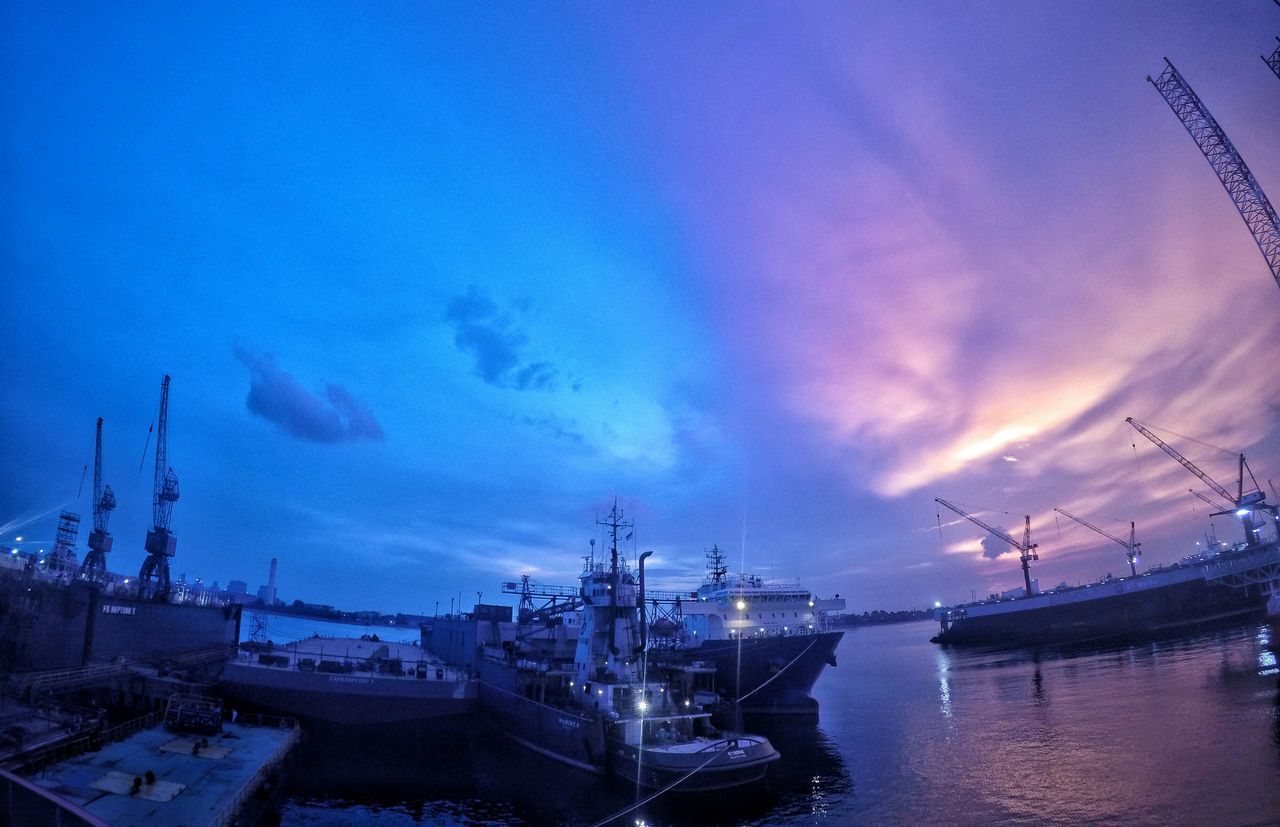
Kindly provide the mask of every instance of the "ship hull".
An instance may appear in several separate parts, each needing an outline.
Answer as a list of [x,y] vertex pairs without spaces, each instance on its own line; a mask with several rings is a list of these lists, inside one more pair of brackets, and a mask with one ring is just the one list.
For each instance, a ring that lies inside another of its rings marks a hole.
[[237,604],[218,607],[148,601],[125,595],[113,595],[86,583],[57,584],[11,575],[0,575],[0,668],[13,673],[70,668],[120,659],[147,660],[196,651],[224,648],[229,652],[238,639],[241,609]]
[[271,713],[342,726],[367,726],[434,721],[470,714],[475,700],[475,685],[465,681],[401,678],[395,679],[356,675],[338,675],[265,668],[231,662],[225,666],[219,688],[230,705],[241,710]]
[[514,685],[514,678],[503,667],[483,664],[479,684],[479,706],[486,718],[506,736],[532,751],[587,772],[600,773],[605,769],[606,747],[603,725],[598,717],[541,703],[520,694]]
[[1206,577],[1226,564],[1244,570],[1274,566],[1279,559],[1274,545],[1215,563],[1177,567],[1136,577],[1104,581],[1084,587],[995,603],[979,604],[950,610],[951,618],[933,642],[958,645],[1033,645],[1112,639],[1135,639],[1171,632],[1185,627],[1235,618],[1263,617],[1265,603],[1256,586],[1234,588]]
[[476,697],[476,683],[464,675],[424,656],[419,646],[378,640],[375,635],[358,638],[311,638],[282,646],[246,645],[249,649],[225,664],[220,684],[224,695],[242,708],[287,715],[336,726],[370,726],[432,722],[471,713]]
[[717,745],[715,757],[710,757],[701,752],[672,753],[661,749],[645,749],[608,738],[610,771],[617,775],[644,788],[688,793],[721,790],[752,784],[763,778],[770,763],[780,756],[766,740],[753,739],[753,746],[740,746],[733,740],[726,746]]
[[817,714],[818,704],[809,694],[825,667],[836,665],[836,650],[845,632],[835,631],[809,635],[750,638],[742,640],[704,640],[699,647],[651,652],[650,657],[658,662],[685,664],[701,662],[715,669],[717,686],[728,700],[737,700],[742,711],[754,714]]

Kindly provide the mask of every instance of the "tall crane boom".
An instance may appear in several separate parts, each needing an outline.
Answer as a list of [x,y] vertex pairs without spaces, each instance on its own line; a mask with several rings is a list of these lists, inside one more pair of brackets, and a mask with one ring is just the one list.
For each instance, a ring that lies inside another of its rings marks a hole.
[[169,593],[170,583],[168,558],[176,555],[176,538],[169,530],[173,505],[180,497],[177,475],[167,464],[167,408],[170,376],[166,374],[162,379],[160,406],[158,414],[155,465],[153,480],[153,528],[147,532],[145,546],[148,556],[144,561],[139,576],[140,590],[150,589],[157,599],[165,599]]
[[1236,505],[1238,497],[1233,497],[1229,492],[1184,456],[1153,433],[1132,417],[1128,417],[1125,421],[1146,437],[1154,444],[1178,462],[1231,504]]
[[1140,543],[1136,542],[1136,530],[1135,523],[1131,521],[1130,526],[1131,530],[1128,542],[1116,536],[1080,517],[1060,508],[1053,509],[1082,525],[1123,546],[1126,550],[1126,557],[1131,569],[1131,573],[1136,576],[1136,560],[1139,555]]
[[102,438],[103,420],[100,416],[97,421],[95,448],[93,493],[93,529],[88,538],[89,551],[81,565],[81,575],[91,581],[99,582],[104,579],[107,572],[106,554],[110,552],[113,540],[108,532],[110,513],[116,506],[116,501],[110,486],[104,485],[102,478]]
[[[1262,56],[1263,60],[1278,78],[1280,78],[1280,46],[1278,46],[1269,57]],[[1277,37],[1277,41],[1280,42],[1280,37]]]
[[1170,61],[1165,58],[1166,67],[1156,79],[1147,78],[1160,93],[1187,130],[1217,175],[1254,238],[1276,282],[1280,286],[1280,219],[1247,165],[1218,123]]
[[1008,543],[1020,551],[1020,561],[1024,577],[1025,595],[1029,597],[1033,594],[1030,576],[1030,561],[1039,559],[1035,549],[1039,546],[1030,542],[1030,516],[1026,515],[1023,541],[1019,542],[1006,532],[986,523],[942,498],[935,498],[935,502],[942,505]]
[[[1233,513],[1242,520],[1247,543],[1252,546],[1258,542],[1260,528],[1255,519],[1255,511],[1261,511],[1272,514],[1276,514],[1276,507],[1267,503],[1263,492],[1256,488],[1246,493],[1243,486],[1245,471],[1249,469],[1243,453],[1238,455],[1239,469],[1237,493],[1233,495],[1185,457],[1131,417],[1125,420],[1156,445],[1194,474],[1228,502],[1234,511],[1224,511],[1220,514]],[[1192,493],[1208,502],[1206,498],[1193,490]]]
[[[1192,489],[1188,489],[1189,493],[1196,497],[1214,509],[1220,506],[1217,502],[1201,492]],[[1213,514],[1210,516],[1218,516],[1218,514]]]

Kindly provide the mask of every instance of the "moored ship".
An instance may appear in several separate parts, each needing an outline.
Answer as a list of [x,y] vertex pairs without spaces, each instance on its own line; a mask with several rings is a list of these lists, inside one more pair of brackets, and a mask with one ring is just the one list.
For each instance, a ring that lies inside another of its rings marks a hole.
[[679,601],[679,617],[664,630],[658,623],[651,632],[668,634],[654,650],[657,663],[704,663],[716,670],[718,687],[745,712],[760,714],[814,714],[819,706],[809,693],[826,666],[836,666],[836,649],[845,632],[828,628],[829,618],[845,610],[844,598],[820,598],[799,584],[773,584],[758,576],[728,574],[723,552],[715,545],[707,553],[707,579],[689,599]]
[[[1025,588],[983,601],[934,610],[942,628],[932,642],[947,644],[1028,644],[1070,642],[1109,638],[1138,638],[1215,620],[1264,615],[1270,595],[1280,588],[1280,538],[1262,536],[1268,517],[1274,525],[1278,511],[1253,479],[1252,489],[1245,484],[1254,477],[1243,454],[1238,454],[1238,480],[1233,494],[1143,424],[1130,417],[1125,421],[1213,490],[1226,507],[1211,516],[1230,515],[1241,521],[1245,540],[1234,547],[1190,556],[1175,564],[1138,573],[1136,562],[1138,548],[1132,523],[1128,542],[1062,509],[1054,509],[1124,547],[1131,575],[1073,587],[1065,585],[1041,592],[1030,573],[1030,562],[1039,558],[1032,540],[1029,514],[1021,541],[939,497],[934,500],[1019,550]],[[1216,506],[1218,502],[1193,490],[1193,494]]]
[[1110,638],[1137,638],[1215,620],[1263,616],[1267,600],[1259,584],[1280,574],[1280,549],[1274,541],[1189,558],[1176,564],[1125,577],[1109,578],[1081,586],[1064,586],[1026,596],[997,598],[935,610],[942,628],[932,641],[945,644],[1014,645],[1071,642]]
[[225,665],[219,685],[224,697],[241,708],[286,715],[339,726],[363,726],[425,722],[469,714],[476,695],[475,682],[413,644],[385,642],[368,635],[361,638],[337,638],[315,637],[284,645],[242,645],[243,651]]
[[646,788],[691,791],[736,787],[759,780],[779,754],[765,737],[717,730],[702,705],[716,700],[708,685],[715,672],[701,667],[650,670],[645,658],[648,642],[642,617],[644,553],[639,559],[639,580],[618,553],[618,529],[628,527],[616,505],[604,523],[611,539],[608,562],[590,557],[581,576],[582,619],[573,661],[558,660],[540,650],[525,651],[520,639],[489,648],[479,665],[481,707],[508,736],[534,750],[562,762],[592,772],[609,772]]

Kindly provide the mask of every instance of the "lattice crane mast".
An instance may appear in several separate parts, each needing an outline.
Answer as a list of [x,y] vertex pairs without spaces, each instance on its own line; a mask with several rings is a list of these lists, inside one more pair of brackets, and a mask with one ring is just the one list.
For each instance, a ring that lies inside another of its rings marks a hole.
[[116,499],[109,485],[104,485],[102,478],[102,438],[103,420],[100,416],[97,421],[95,449],[93,495],[93,529],[88,538],[88,550],[81,567],[81,576],[91,581],[100,582],[105,579],[107,572],[106,555],[110,552],[113,541],[108,529],[110,513],[116,506]]
[[1136,576],[1136,561],[1140,554],[1139,549],[1141,544],[1136,541],[1136,529],[1134,521],[1130,522],[1130,535],[1128,541],[1115,536],[1101,528],[1080,517],[1060,508],[1053,509],[1059,513],[1119,544],[1126,549],[1126,557],[1131,569],[1131,573]]
[[149,553],[142,565],[139,576],[140,589],[150,589],[157,599],[166,599],[170,589],[170,576],[168,559],[176,555],[176,538],[170,531],[173,503],[179,499],[180,494],[177,475],[167,464],[167,410],[170,376],[166,374],[162,381],[155,453],[155,467],[153,479],[153,527],[146,535],[145,550]]
[[1276,282],[1280,286],[1280,219],[1254,176],[1221,127],[1170,61],[1165,58],[1166,68],[1156,79],[1147,78],[1160,93],[1187,130],[1217,175],[1254,238]]
[[[1256,510],[1275,515],[1277,508],[1265,502],[1265,493],[1255,485],[1253,490],[1246,492],[1243,487],[1245,471],[1249,469],[1243,453],[1238,455],[1239,471],[1237,491],[1235,496],[1171,446],[1166,443],[1136,420],[1130,417],[1125,420],[1157,446],[1195,475],[1230,504],[1230,508],[1210,515],[1214,516],[1233,514],[1241,519],[1248,544],[1253,546],[1258,542],[1260,528],[1254,518]],[[1211,504],[1216,504],[1193,490],[1192,493]]]
[[[1280,46],[1278,46],[1269,57],[1262,56],[1263,60],[1277,77],[1280,78]],[[1280,42],[1280,37],[1276,37],[1277,41]]]
[[942,498],[935,498],[935,502],[942,505],[1008,543],[1020,552],[1020,560],[1024,579],[1026,596],[1031,597],[1032,591],[1030,572],[1030,562],[1038,559],[1038,555],[1035,551],[1039,544],[1031,544],[1030,525],[1030,517],[1026,514],[1023,540],[1019,542],[1006,532],[1001,529],[993,527]]

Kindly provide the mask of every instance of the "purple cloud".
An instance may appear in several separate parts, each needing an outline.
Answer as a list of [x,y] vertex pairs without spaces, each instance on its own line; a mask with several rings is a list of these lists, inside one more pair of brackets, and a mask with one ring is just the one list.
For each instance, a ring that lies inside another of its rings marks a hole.
[[332,443],[362,439],[382,441],[384,432],[367,405],[340,385],[326,384],[323,396],[303,388],[294,377],[278,368],[271,354],[255,355],[237,346],[235,357],[251,371],[251,384],[246,403],[251,412],[275,424],[291,435],[315,442]]
[[491,385],[519,390],[552,389],[556,373],[548,362],[537,362],[521,365],[519,350],[527,343],[527,336],[514,328],[510,316],[499,312],[494,302],[477,287],[472,286],[465,295],[456,297],[450,301],[445,318],[455,326],[454,342],[458,349],[473,356],[475,360],[475,370],[482,380]]

